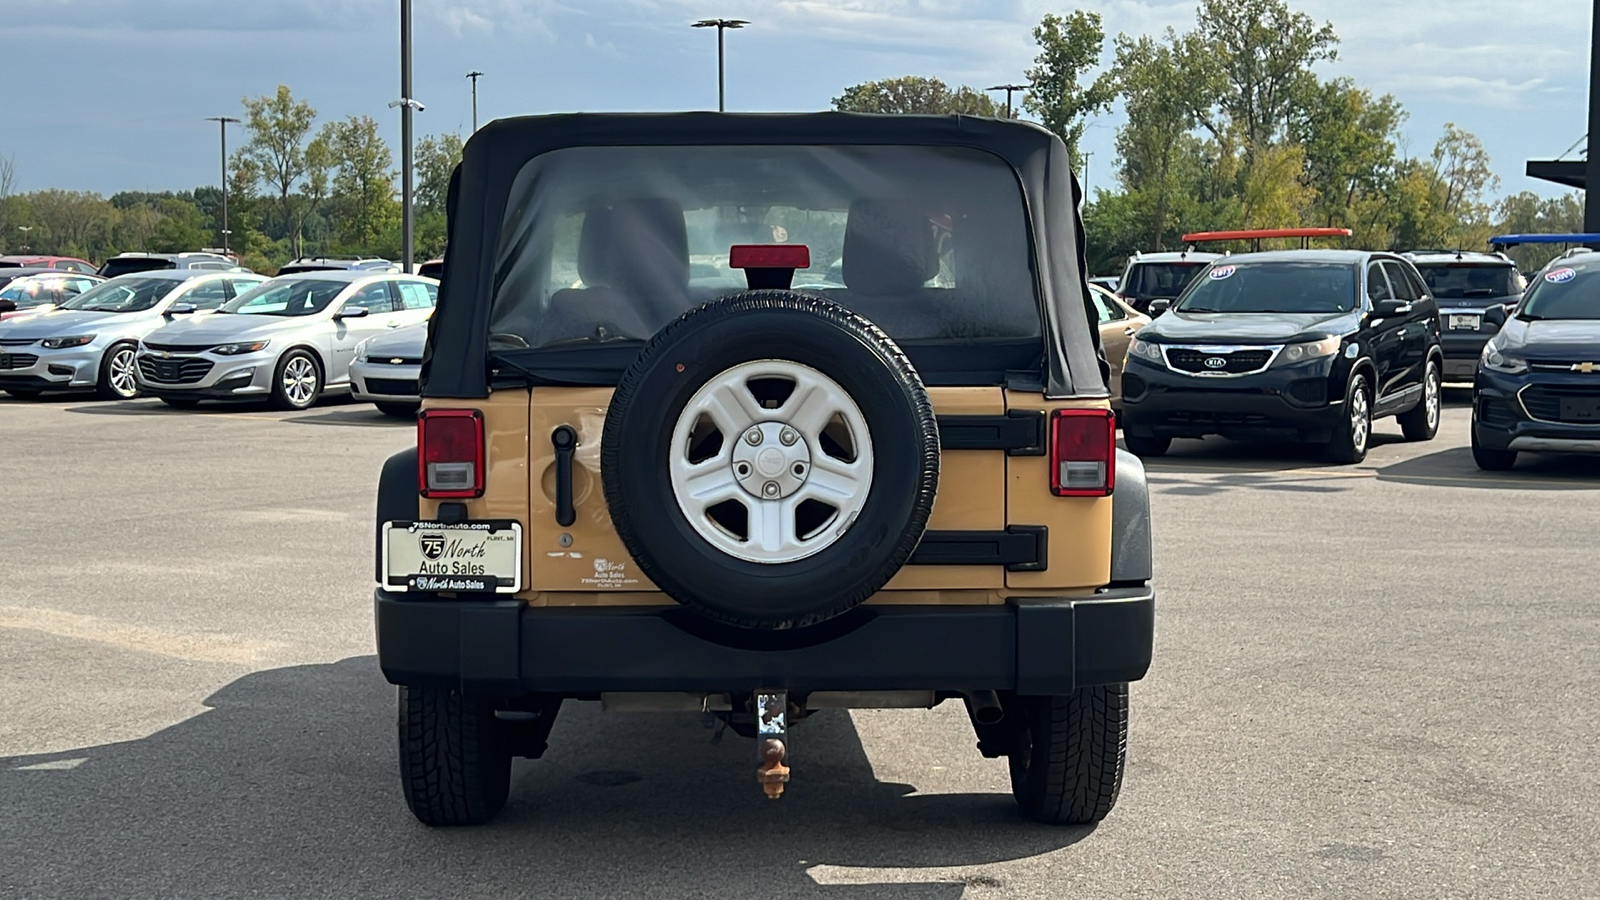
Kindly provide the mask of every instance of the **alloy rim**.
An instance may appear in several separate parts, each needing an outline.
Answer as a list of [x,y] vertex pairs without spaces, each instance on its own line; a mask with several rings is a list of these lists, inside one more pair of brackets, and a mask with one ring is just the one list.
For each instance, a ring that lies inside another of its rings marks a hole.
[[1351,403],[1351,412],[1350,423],[1352,442],[1357,451],[1363,451],[1366,446],[1370,426],[1368,401],[1364,389],[1359,389],[1354,392]]
[[135,370],[135,354],[132,349],[123,347],[114,352],[109,363],[108,374],[108,382],[114,392],[124,398],[134,398],[138,392]]
[[1436,369],[1430,364],[1425,385],[1425,400],[1428,429],[1436,429],[1439,422],[1441,410],[1441,401],[1440,380]]
[[310,360],[304,357],[295,357],[285,366],[282,379],[282,386],[284,394],[290,402],[296,406],[307,406],[315,396],[318,376],[315,367]]
[[699,536],[729,556],[753,563],[782,564],[810,557],[837,542],[859,515],[870,492],[874,465],[873,444],[862,412],[846,391],[835,380],[808,366],[785,360],[758,360],[737,365],[711,378],[691,397],[675,424],[669,468],[672,491],[680,510]]

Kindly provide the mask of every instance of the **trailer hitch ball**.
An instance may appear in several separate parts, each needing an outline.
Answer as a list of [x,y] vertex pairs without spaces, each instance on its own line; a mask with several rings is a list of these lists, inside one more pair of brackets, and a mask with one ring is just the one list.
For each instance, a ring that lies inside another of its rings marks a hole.
[[787,749],[782,741],[772,737],[763,741],[761,748],[762,763],[757,771],[757,778],[769,799],[779,799],[783,793],[790,774],[789,766],[783,765]]

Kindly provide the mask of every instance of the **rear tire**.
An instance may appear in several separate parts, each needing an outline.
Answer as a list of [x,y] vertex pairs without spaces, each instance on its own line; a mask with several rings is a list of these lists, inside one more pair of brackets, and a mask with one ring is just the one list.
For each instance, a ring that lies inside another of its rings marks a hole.
[[465,698],[458,691],[404,686],[399,688],[398,742],[402,781],[406,800],[416,818],[430,826],[478,825],[489,821],[502,809],[509,794],[512,755],[503,725],[497,720],[492,704]]
[[1087,824],[1100,821],[1112,810],[1119,794],[1124,772],[1129,713],[1127,683],[1081,688],[1069,696],[1018,697],[1014,710],[1020,719],[1010,757],[1010,770],[1014,796],[1021,812],[1027,817],[1048,824]]
[[1370,441],[1372,424],[1371,406],[1372,398],[1366,375],[1361,373],[1355,375],[1351,380],[1342,409],[1341,424],[1336,427],[1334,436],[1325,447],[1325,456],[1331,462],[1341,464],[1357,464],[1365,459]]
[[1436,435],[1440,421],[1442,398],[1441,390],[1442,380],[1437,360],[1430,360],[1426,366],[1423,383],[1423,395],[1416,407],[1396,417],[1407,441],[1429,441]]
[[1162,457],[1168,453],[1172,441],[1171,437],[1142,437],[1131,435],[1125,433],[1123,438],[1126,449],[1133,454],[1142,458],[1147,457]]
[[419,408],[419,404],[393,403],[382,402],[373,404],[383,414],[394,417],[401,418],[415,419]]
[[1513,468],[1518,455],[1518,451],[1494,449],[1482,446],[1479,442],[1475,425],[1472,432],[1471,448],[1474,460],[1478,468],[1485,471],[1507,471]]

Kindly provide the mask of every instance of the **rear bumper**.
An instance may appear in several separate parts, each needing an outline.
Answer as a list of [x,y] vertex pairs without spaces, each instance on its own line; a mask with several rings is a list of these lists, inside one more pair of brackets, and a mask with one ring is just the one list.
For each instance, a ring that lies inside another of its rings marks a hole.
[[529,608],[517,601],[419,600],[379,590],[374,598],[379,665],[392,684],[458,688],[464,693],[505,696],[537,692],[572,696],[611,691],[743,692],[780,687],[799,695],[815,690],[1013,691],[1027,695],[1061,695],[1082,687],[1142,679],[1153,655],[1154,588],[1142,585],[1078,597],[1018,598],[1003,607],[862,607],[833,622],[799,632],[747,633],[710,625],[683,607],[621,608]]

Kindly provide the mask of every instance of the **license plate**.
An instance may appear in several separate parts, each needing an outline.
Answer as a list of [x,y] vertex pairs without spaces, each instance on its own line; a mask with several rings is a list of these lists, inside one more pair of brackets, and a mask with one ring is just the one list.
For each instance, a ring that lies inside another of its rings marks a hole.
[[397,591],[482,592],[515,593],[521,589],[522,555],[522,526],[513,520],[488,520],[449,524],[435,522],[392,521],[384,524],[382,570],[385,589]]
[[1565,422],[1592,423],[1600,423],[1600,397],[1590,398],[1569,398],[1560,399],[1560,419]]
[[1477,315],[1455,315],[1453,314],[1448,316],[1448,328],[1451,330],[1471,330],[1476,331],[1480,327],[1481,317]]

